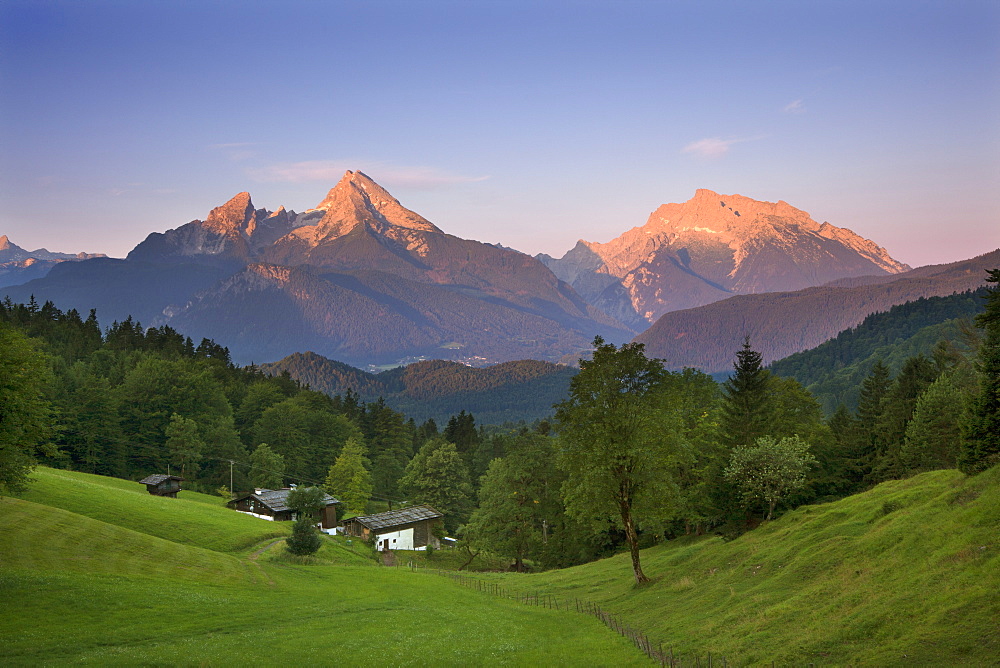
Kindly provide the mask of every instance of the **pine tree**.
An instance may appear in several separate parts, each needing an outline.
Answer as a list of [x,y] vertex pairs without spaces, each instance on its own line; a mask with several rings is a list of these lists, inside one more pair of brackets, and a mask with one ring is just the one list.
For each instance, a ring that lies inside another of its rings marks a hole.
[[979,391],[973,400],[970,413],[963,429],[963,440],[958,459],[959,469],[968,474],[975,474],[1000,463],[1000,269],[992,269],[986,281],[995,285],[987,294],[986,310],[976,318],[976,324],[985,329],[985,335],[980,345],[977,366],[981,379]]
[[774,410],[773,402],[769,387],[770,374],[762,365],[762,355],[751,348],[749,336],[746,336],[742,350],[737,352],[733,375],[722,386],[722,432],[725,443],[730,447],[752,444],[756,439],[770,433],[770,423]]
[[938,370],[932,361],[921,354],[907,359],[886,395],[883,404],[883,412],[875,426],[875,455],[868,481],[876,483],[905,476],[905,467],[900,457],[903,446],[907,426],[912,417],[919,396],[937,378]]
[[863,383],[860,392],[857,411],[856,439],[850,453],[854,463],[854,485],[857,490],[869,478],[877,457],[878,425],[884,412],[886,397],[892,384],[889,368],[878,358]]

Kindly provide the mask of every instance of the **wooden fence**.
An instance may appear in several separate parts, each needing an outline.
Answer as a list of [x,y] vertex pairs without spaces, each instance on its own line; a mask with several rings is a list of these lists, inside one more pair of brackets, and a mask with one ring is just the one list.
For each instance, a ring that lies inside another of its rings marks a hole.
[[639,649],[662,666],[673,668],[712,668],[716,666],[728,668],[727,657],[709,652],[705,654],[687,654],[675,653],[673,646],[664,647],[663,641],[654,643],[645,633],[625,623],[613,614],[603,610],[599,604],[577,598],[561,600],[551,594],[515,592],[504,587],[500,583],[490,582],[452,571],[425,568],[411,562],[409,566],[411,570],[426,570],[450,579],[462,585],[490,595],[517,601],[521,604],[539,606],[557,610],[573,611],[596,617],[609,628],[631,641]]

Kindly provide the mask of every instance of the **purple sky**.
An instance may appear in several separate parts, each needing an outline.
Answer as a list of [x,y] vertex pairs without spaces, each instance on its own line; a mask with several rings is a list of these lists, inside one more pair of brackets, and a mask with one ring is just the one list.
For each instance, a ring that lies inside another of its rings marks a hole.
[[124,255],[147,235],[199,218],[240,191],[249,190],[257,207],[305,209],[316,205],[347,168],[365,171],[408,206],[451,234],[560,256],[580,238],[604,242],[639,224],[661,203],[687,201],[699,187],[771,201],[782,199],[814,216],[877,241],[898,259],[915,266],[963,259],[1000,247],[1000,3],[994,1],[629,2],[406,1],[250,2],[4,0],[0,7],[0,231],[21,247]]

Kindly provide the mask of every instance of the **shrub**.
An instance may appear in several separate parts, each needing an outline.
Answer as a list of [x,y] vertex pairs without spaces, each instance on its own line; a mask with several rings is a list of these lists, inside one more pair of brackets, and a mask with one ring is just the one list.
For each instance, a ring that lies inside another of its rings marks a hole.
[[311,555],[318,551],[321,546],[321,539],[311,521],[308,517],[302,517],[294,523],[292,535],[286,541],[288,550],[293,554],[302,556]]

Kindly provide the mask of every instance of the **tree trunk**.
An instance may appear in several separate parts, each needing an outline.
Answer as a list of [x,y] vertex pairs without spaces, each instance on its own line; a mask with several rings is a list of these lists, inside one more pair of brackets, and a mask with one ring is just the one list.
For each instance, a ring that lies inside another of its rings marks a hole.
[[630,507],[623,503],[620,508],[622,519],[630,549],[633,568],[636,584],[641,585],[650,581],[644,574],[641,568],[637,533],[632,519]]

